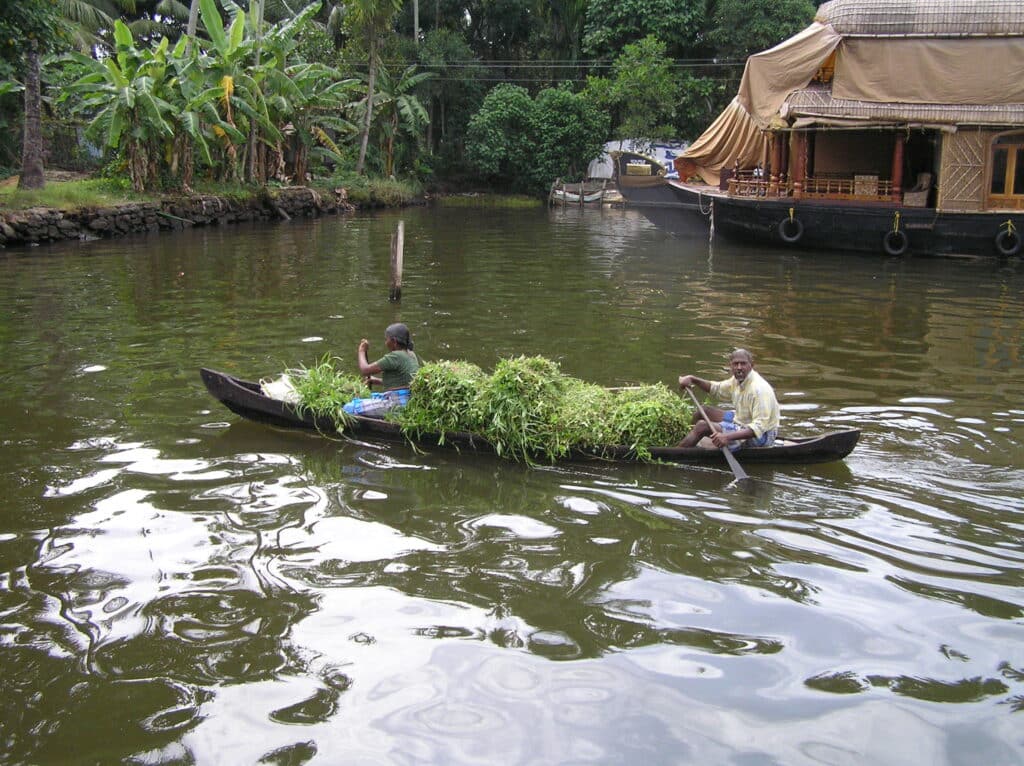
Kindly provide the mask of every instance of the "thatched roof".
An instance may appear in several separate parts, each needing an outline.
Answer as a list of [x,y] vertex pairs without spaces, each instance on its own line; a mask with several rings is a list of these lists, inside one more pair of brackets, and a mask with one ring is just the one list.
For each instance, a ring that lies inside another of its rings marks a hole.
[[868,125],[891,124],[895,125],[914,124],[936,126],[985,126],[996,127],[1024,125],[1024,104],[983,105],[907,103],[883,103],[833,98],[830,88],[818,85],[798,90],[789,95],[782,110],[785,115],[796,118],[797,125],[809,123],[824,124]]
[[910,36],[933,37],[996,36],[1024,36],[1024,3],[1019,0],[830,0],[817,9],[816,21],[830,24],[843,37],[862,37]]

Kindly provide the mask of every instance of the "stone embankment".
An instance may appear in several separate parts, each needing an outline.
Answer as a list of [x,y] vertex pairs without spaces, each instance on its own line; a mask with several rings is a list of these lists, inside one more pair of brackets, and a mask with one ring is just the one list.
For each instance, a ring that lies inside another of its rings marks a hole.
[[305,187],[287,187],[272,190],[245,200],[214,196],[191,196],[111,207],[58,210],[47,208],[35,208],[13,211],[0,211],[0,247],[66,240],[85,240],[134,234],[249,221],[284,220],[350,211],[354,209],[343,188],[327,194]]

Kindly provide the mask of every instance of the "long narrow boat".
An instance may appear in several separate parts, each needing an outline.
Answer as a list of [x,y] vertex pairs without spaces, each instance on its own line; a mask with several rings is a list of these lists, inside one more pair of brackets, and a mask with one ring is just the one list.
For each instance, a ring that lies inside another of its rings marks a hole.
[[[331,419],[314,417],[291,404],[263,395],[261,384],[202,367],[200,374],[209,393],[232,412],[248,420],[284,428],[337,433],[336,425]],[[745,448],[738,454],[745,463],[819,463],[844,459],[854,448],[861,432],[856,428],[806,438],[788,439],[767,448]],[[380,419],[354,416],[344,430],[344,434],[373,439],[409,441],[408,437],[396,423]],[[453,447],[461,450],[494,453],[493,447],[481,436],[466,432],[455,432],[443,434],[425,434],[416,438],[416,445]],[[652,460],[680,463],[724,463],[724,455],[717,449],[665,447],[655,447],[650,450]],[[577,452],[569,457],[576,459],[599,459],[635,462],[641,460],[629,446],[613,445],[593,452]]]

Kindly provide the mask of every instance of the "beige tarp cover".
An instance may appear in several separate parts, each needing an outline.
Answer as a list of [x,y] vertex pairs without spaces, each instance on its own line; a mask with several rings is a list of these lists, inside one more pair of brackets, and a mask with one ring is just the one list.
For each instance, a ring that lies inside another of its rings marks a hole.
[[718,186],[722,169],[733,166],[737,160],[742,168],[748,168],[760,163],[765,163],[767,152],[767,140],[765,135],[740,104],[738,98],[734,98],[726,108],[701,136],[680,155],[694,162],[700,175],[707,183]]
[[1024,102],[1024,38],[926,39],[847,39],[839,46],[832,92],[834,98],[874,102],[993,105]]
[[750,56],[747,61],[738,94],[740,102],[746,110],[762,128],[767,127],[790,93],[806,86],[832,51],[840,44],[841,37],[830,25],[814,22],[806,29],[767,51]]
[[[788,105],[786,120],[819,115],[829,119],[862,119],[890,125],[910,121],[940,123],[942,114],[948,117],[971,107],[977,110],[1009,109],[1024,104],[1024,41],[1020,0],[979,0],[975,2],[947,0],[835,0],[821,6],[815,23],[770,50],[748,57],[737,98],[681,156],[694,162],[707,182],[717,184],[721,169],[737,162],[746,169],[763,160],[767,142],[762,132],[779,119],[779,112],[791,94],[804,90],[833,51],[837,51],[828,110],[812,109],[802,113],[799,97]],[[952,23],[955,30],[965,18],[977,16],[983,22],[977,31],[996,36],[936,37]],[[829,21],[832,13],[845,34],[839,34]],[[899,33],[888,37],[866,36],[895,30]]]

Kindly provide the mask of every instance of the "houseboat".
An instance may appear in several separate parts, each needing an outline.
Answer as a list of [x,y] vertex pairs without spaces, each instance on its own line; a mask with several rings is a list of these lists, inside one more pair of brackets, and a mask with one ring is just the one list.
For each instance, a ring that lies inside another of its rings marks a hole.
[[1021,251],[1024,220],[1024,3],[1019,0],[832,0],[821,5],[811,26],[781,44],[748,59],[737,96],[705,132],[674,160],[675,180],[657,160],[623,152],[614,157],[617,184],[627,203],[643,210],[659,225],[686,230],[696,215],[711,223],[716,236],[794,248],[857,251],[898,256],[906,254],[1017,256]]

